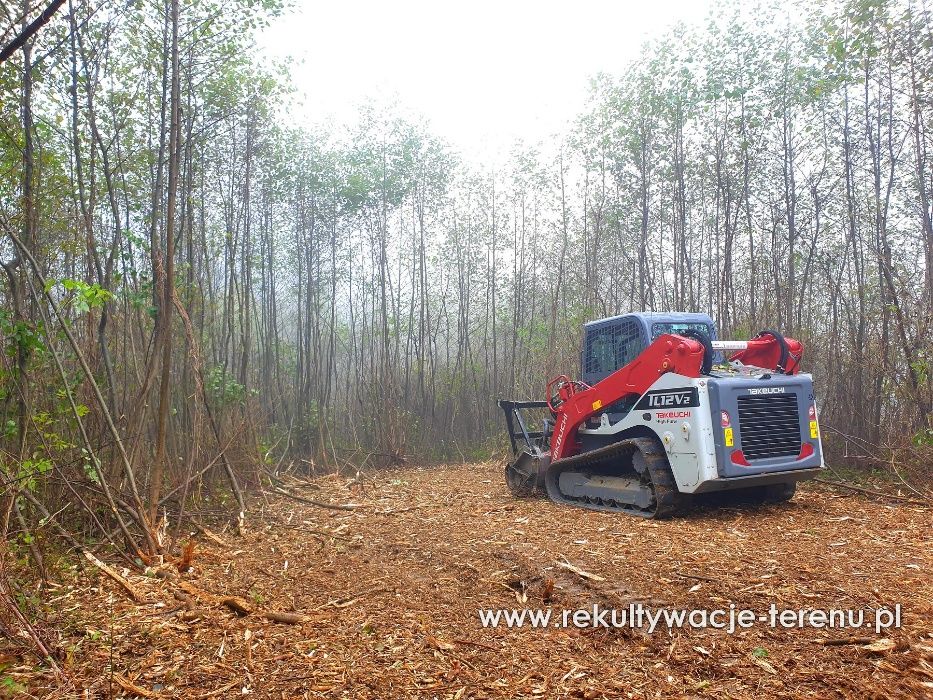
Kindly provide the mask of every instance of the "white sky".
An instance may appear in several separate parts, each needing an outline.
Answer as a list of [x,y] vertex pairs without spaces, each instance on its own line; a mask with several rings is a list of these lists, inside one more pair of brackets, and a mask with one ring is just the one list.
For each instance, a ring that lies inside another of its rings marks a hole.
[[583,109],[589,77],[599,72],[618,73],[637,58],[642,41],[659,35],[679,20],[689,23],[704,20],[712,0],[649,0],[645,2],[584,0],[569,2],[514,0],[456,2],[452,0],[354,0],[296,0],[297,8],[265,31],[258,42],[265,55],[275,60],[290,57],[295,61],[291,71],[300,102],[292,115],[296,121],[319,122],[331,118],[337,123],[351,121],[358,105],[367,98],[389,101],[396,99],[403,107],[427,117],[433,130],[470,159],[493,159],[520,137],[530,144],[558,131]]

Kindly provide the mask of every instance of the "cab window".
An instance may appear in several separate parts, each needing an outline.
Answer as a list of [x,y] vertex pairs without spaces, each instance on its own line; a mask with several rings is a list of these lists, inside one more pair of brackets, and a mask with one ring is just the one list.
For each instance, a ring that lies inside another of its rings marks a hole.
[[703,322],[685,322],[681,323],[669,322],[657,322],[652,325],[652,341],[664,334],[680,334],[689,329],[702,331],[708,335],[711,339],[715,337],[713,329],[711,325]]
[[587,335],[587,350],[584,360],[584,371],[588,374],[594,374],[602,378],[622,367],[635,359],[643,349],[642,333],[638,324],[630,321],[623,322],[606,326],[589,331]]

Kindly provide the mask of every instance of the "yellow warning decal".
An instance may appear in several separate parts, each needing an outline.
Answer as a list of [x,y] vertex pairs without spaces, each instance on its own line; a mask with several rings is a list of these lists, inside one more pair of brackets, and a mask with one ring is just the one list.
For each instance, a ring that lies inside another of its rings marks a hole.
[[597,410],[601,409],[602,405],[603,405],[601,400],[597,400],[592,403],[592,410],[596,411]]
[[809,421],[810,431],[810,437],[813,439],[819,439],[819,434],[818,423],[814,420]]
[[733,428],[728,427],[724,429],[725,444],[728,448],[734,446]]

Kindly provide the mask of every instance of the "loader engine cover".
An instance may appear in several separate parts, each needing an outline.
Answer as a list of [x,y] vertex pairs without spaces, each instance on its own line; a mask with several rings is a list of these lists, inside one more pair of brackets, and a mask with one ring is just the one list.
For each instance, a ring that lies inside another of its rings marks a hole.
[[811,376],[803,375],[762,375],[768,378],[711,378],[707,381],[710,411],[715,416],[727,415],[732,426],[732,439],[727,441],[724,430],[714,431],[715,452],[719,475],[726,478],[785,471],[790,460],[797,469],[821,466],[822,460],[822,449],[815,430],[811,430],[811,422],[816,425],[815,400]]

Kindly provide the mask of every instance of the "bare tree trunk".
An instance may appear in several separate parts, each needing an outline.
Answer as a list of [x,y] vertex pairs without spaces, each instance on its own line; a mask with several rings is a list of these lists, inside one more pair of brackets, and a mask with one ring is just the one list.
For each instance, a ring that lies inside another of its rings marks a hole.
[[180,163],[180,76],[178,45],[179,0],[170,0],[171,24],[171,110],[169,140],[168,186],[165,222],[165,266],[163,276],[163,292],[159,312],[159,320],[162,326],[161,371],[158,420],[155,459],[150,477],[149,516],[151,522],[156,522],[162,485],[168,458],[166,451],[166,440],[171,402],[170,388],[172,365],[172,317],[175,293],[174,283],[175,213]]

